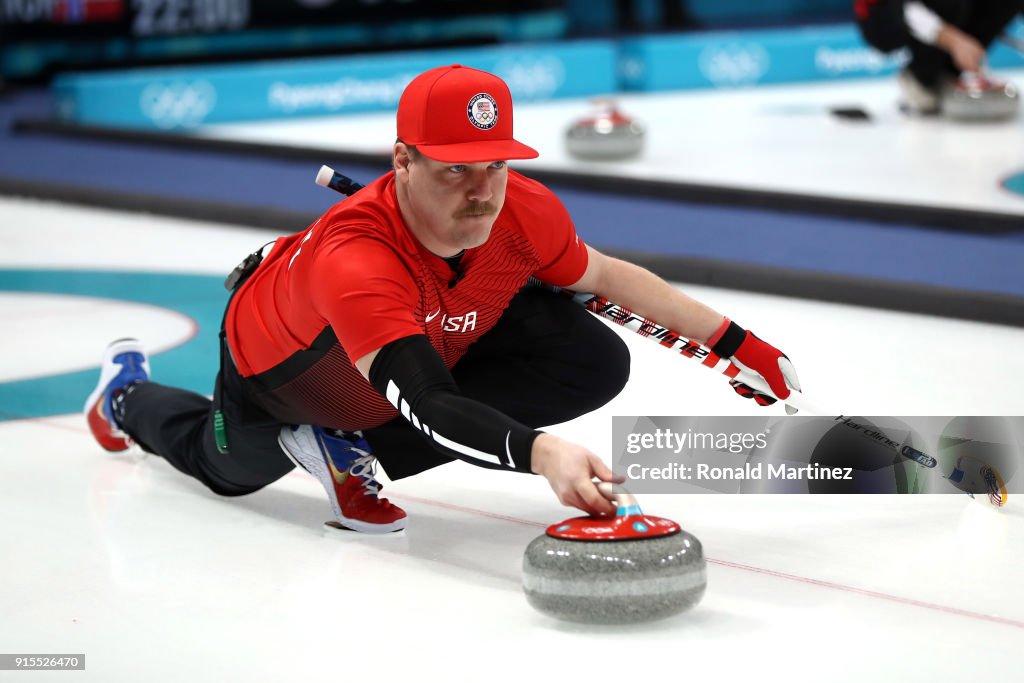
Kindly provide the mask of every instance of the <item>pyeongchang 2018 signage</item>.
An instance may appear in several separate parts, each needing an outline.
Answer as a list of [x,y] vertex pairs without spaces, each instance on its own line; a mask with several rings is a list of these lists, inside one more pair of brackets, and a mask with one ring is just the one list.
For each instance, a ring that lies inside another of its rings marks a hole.
[[631,38],[623,41],[620,71],[625,89],[650,91],[712,87],[716,88],[880,75],[893,72],[906,61],[905,54],[882,55],[866,45],[853,25],[777,30],[756,30],[741,32],[716,32]]
[[390,77],[374,79],[361,79],[353,77],[345,77],[326,82],[312,83],[293,83],[286,80],[275,81],[267,88],[267,104],[270,109],[287,114],[315,113],[349,111],[356,109],[375,109],[395,106],[405,86],[418,74],[412,71]]
[[156,129],[188,129],[211,123],[274,118],[394,110],[406,85],[419,73],[441,65],[459,63],[497,73],[507,81],[516,101],[539,101],[563,97],[584,97],[617,91],[617,52],[611,41],[582,41],[573,43],[373,55],[201,67],[166,68],[95,74],[66,74],[55,79],[54,88],[61,117],[81,123]]
[[[405,87],[418,73],[442,64],[462,62],[496,73],[506,81],[517,101],[540,101],[566,95],[566,71],[580,72],[581,65],[556,53],[526,54],[503,56],[495,60],[487,54],[472,58],[464,53],[446,58],[438,56],[420,58],[419,65],[411,69],[406,65],[402,72],[381,77],[348,75],[328,81],[314,82],[299,82],[295,79],[284,79],[271,83],[267,90],[267,105],[273,111],[285,114],[315,114],[364,111],[395,108]],[[594,84],[588,87],[604,87],[609,89],[576,94],[595,94],[614,90],[613,74],[609,73],[598,79],[591,79]],[[606,63],[609,69],[613,68],[614,57],[609,51]]]

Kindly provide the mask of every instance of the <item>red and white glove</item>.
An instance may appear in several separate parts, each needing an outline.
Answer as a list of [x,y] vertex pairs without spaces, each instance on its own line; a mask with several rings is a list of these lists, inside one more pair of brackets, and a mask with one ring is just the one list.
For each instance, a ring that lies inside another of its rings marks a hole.
[[[710,348],[716,355],[728,359],[743,372],[760,376],[768,385],[775,397],[763,393],[738,380],[731,380],[730,384],[741,397],[754,399],[761,406],[775,404],[777,398],[784,400],[790,396],[791,390],[800,391],[801,387],[794,366],[784,353],[733,322],[729,318],[725,318],[720,326],[708,341]],[[797,410],[786,405],[787,413],[793,414]]]

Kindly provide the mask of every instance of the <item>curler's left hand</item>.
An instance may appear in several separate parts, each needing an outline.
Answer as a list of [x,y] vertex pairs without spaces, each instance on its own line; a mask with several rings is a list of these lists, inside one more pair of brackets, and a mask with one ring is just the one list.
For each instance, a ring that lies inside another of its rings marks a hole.
[[[777,398],[785,401],[790,395],[792,390],[800,391],[801,387],[793,364],[783,352],[726,318],[720,329],[713,338],[712,351],[721,357],[729,359],[743,373],[756,375],[763,379],[775,396],[768,395],[736,379],[730,381],[730,385],[741,397],[753,399],[761,406],[773,405]],[[786,412],[793,415],[797,410],[787,404]]]

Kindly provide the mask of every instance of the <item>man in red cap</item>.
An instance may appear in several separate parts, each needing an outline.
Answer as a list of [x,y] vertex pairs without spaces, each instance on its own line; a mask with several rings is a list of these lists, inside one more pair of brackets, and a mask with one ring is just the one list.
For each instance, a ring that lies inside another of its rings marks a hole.
[[[800,386],[784,354],[642,268],[601,254],[581,241],[565,208],[546,187],[506,168],[507,160],[537,157],[536,151],[514,139],[512,100],[506,84],[493,74],[457,65],[432,69],[410,82],[399,103],[392,171],[330,209],[303,233],[279,239],[264,261],[245,271],[225,314],[222,361],[213,399],[150,382],[146,354],[134,339],[115,342],[106,353],[98,386],[85,407],[95,437],[108,450],[124,450],[134,441],[222,495],[244,495],[275,481],[298,464],[322,481],[339,525],[368,533],[404,529],[406,513],[381,496],[374,472],[376,455],[393,481],[458,458],[484,467],[544,475],[562,502],[595,514],[615,512],[592,480],[618,480],[599,457],[583,447],[536,428],[570,420],[604,405],[622,389],[629,375],[629,353],[619,337],[575,303],[527,284],[529,279],[608,296],[643,315],[712,345],[716,353],[761,374],[780,398]],[[739,384],[736,391],[766,404],[770,399]]]

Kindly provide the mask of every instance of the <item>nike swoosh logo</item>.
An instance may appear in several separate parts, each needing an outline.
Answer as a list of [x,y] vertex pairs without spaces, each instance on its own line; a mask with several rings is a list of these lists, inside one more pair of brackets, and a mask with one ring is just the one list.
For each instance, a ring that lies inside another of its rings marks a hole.
[[326,443],[324,443],[322,437],[320,439],[320,447],[326,455],[325,459],[327,463],[333,479],[339,485],[343,484],[349,476],[349,472],[347,470],[343,472],[338,470],[328,452]]
[[432,314],[426,316],[425,319],[425,323],[429,323],[430,322],[440,314],[440,307],[437,311]]
[[346,481],[349,475],[348,471],[343,472],[338,470],[329,456],[326,459],[333,478],[336,483],[340,485]]

